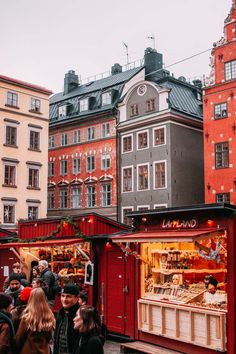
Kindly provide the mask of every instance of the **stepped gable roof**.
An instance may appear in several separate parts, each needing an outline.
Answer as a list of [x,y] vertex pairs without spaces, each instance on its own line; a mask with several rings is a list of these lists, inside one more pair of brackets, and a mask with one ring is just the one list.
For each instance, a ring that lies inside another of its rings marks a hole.
[[195,117],[202,120],[202,101],[197,99],[197,92],[201,93],[201,90],[195,86],[172,77],[168,77],[158,80],[158,85],[165,87],[170,89],[169,99],[170,107],[171,108],[178,111]]

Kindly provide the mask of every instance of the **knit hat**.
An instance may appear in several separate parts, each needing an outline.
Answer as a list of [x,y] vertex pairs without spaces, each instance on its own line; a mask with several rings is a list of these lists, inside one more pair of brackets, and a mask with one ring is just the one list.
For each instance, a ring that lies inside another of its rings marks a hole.
[[211,284],[216,287],[217,287],[218,283],[217,279],[212,276],[208,278],[210,279],[207,281],[209,281],[208,285]]
[[69,284],[66,284],[62,290],[62,293],[70,294],[73,295],[78,296],[80,291],[79,287],[75,284],[71,283],[67,283]]
[[12,302],[12,297],[4,293],[0,293],[0,309],[7,309],[8,307]]
[[9,283],[14,280],[20,281],[18,282],[21,283],[21,278],[19,274],[15,273],[11,273],[11,275],[9,277]]
[[19,297],[22,302],[27,303],[28,303],[29,298],[32,290],[34,290],[30,287],[25,287],[21,292]]

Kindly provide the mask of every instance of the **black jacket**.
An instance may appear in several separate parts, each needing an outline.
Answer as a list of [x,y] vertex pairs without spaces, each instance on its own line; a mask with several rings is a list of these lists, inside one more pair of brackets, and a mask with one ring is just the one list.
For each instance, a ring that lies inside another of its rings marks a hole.
[[[73,353],[75,349],[75,344],[77,343],[79,336],[80,336],[79,331],[74,329],[74,324],[73,320],[76,315],[76,313],[79,308],[79,304],[76,304],[68,310],[68,315],[67,313],[68,319],[67,340],[69,352]],[[54,337],[54,349],[53,354],[59,354],[59,338],[61,325],[65,315],[65,311],[63,307],[58,313],[56,323],[56,327]]]
[[96,333],[90,333],[86,334],[83,334],[81,335],[79,340],[77,341],[75,351],[74,349],[73,354],[104,354],[102,341],[100,336]]
[[47,285],[47,289],[46,293],[48,300],[54,300],[55,298],[54,288],[55,278],[53,274],[50,270],[51,269],[47,268],[43,270],[40,277],[45,283]]

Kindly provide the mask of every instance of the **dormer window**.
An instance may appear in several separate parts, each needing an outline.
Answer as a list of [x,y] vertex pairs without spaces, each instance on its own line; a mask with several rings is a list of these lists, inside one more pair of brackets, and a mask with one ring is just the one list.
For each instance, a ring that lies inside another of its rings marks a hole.
[[110,105],[112,100],[111,101],[112,97],[111,91],[109,92],[103,93],[102,96],[102,106],[109,105]]
[[80,112],[87,111],[88,111],[88,98],[84,99],[81,99],[80,102]]
[[139,104],[132,104],[130,107],[130,117],[135,116],[139,114],[138,105]]
[[58,109],[58,114],[59,118],[61,118],[66,117],[67,109],[67,105],[61,105],[63,106],[59,106]]

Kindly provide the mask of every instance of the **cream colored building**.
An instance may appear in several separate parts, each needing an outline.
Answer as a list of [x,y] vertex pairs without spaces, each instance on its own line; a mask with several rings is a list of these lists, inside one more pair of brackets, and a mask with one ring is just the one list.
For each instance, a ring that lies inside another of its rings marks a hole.
[[47,209],[47,184],[48,162],[48,132],[49,110],[49,96],[52,92],[42,87],[0,75],[0,184],[0,228],[14,229],[18,219],[34,219],[46,217]]

